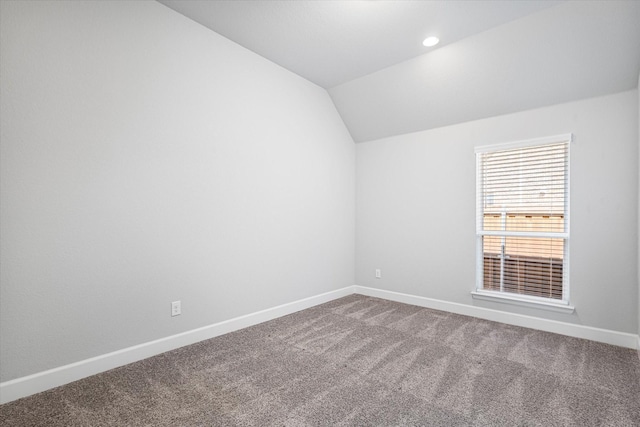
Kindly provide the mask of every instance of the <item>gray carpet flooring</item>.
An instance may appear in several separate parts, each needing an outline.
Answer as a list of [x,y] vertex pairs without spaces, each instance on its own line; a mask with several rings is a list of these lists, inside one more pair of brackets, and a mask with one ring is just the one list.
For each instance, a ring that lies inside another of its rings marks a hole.
[[271,426],[367,426],[555,426],[640,426],[640,360],[633,350],[357,295],[351,295],[301,312],[163,354],[0,406],[0,425],[5,426]]

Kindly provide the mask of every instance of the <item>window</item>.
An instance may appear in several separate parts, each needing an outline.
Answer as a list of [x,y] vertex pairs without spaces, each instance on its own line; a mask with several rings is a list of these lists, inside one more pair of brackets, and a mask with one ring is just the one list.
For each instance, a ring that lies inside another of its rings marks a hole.
[[571,139],[571,134],[476,149],[477,167],[477,288],[474,295],[499,297],[524,302],[536,302],[548,305],[568,305],[569,193],[569,147]]

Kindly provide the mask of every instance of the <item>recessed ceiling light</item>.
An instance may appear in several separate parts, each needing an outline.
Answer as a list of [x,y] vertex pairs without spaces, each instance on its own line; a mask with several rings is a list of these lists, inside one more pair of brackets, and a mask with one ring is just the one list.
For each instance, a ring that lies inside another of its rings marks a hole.
[[431,47],[434,46],[439,43],[439,38],[434,36],[430,36],[432,37],[428,37],[423,41],[423,45],[427,47]]

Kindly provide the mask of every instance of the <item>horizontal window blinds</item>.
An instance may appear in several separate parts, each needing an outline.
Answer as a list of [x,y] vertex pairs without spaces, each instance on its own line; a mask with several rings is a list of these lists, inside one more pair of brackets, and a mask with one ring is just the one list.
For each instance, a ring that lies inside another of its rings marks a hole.
[[569,138],[560,138],[553,142],[492,150],[485,149],[477,153],[478,177],[477,232],[483,258],[479,260],[480,289],[562,300],[569,298],[565,288],[566,279],[564,275],[569,224],[568,211],[568,198]]
[[566,171],[568,170],[568,142],[493,152],[480,153],[481,177],[481,209],[483,229],[489,230],[493,229],[528,232],[563,232],[565,228]]

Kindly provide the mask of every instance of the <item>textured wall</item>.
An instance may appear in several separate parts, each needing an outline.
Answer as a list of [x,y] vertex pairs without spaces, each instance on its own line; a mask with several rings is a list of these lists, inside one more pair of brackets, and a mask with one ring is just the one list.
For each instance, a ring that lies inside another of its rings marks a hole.
[[[0,378],[1,382],[354,284],[354,175],[355,147],[326,91],[235,44],[158,3],[146,1],[66,2],[1,2],[1,218]],[[170,318],[170,301],[182,300],[182,316]]]

